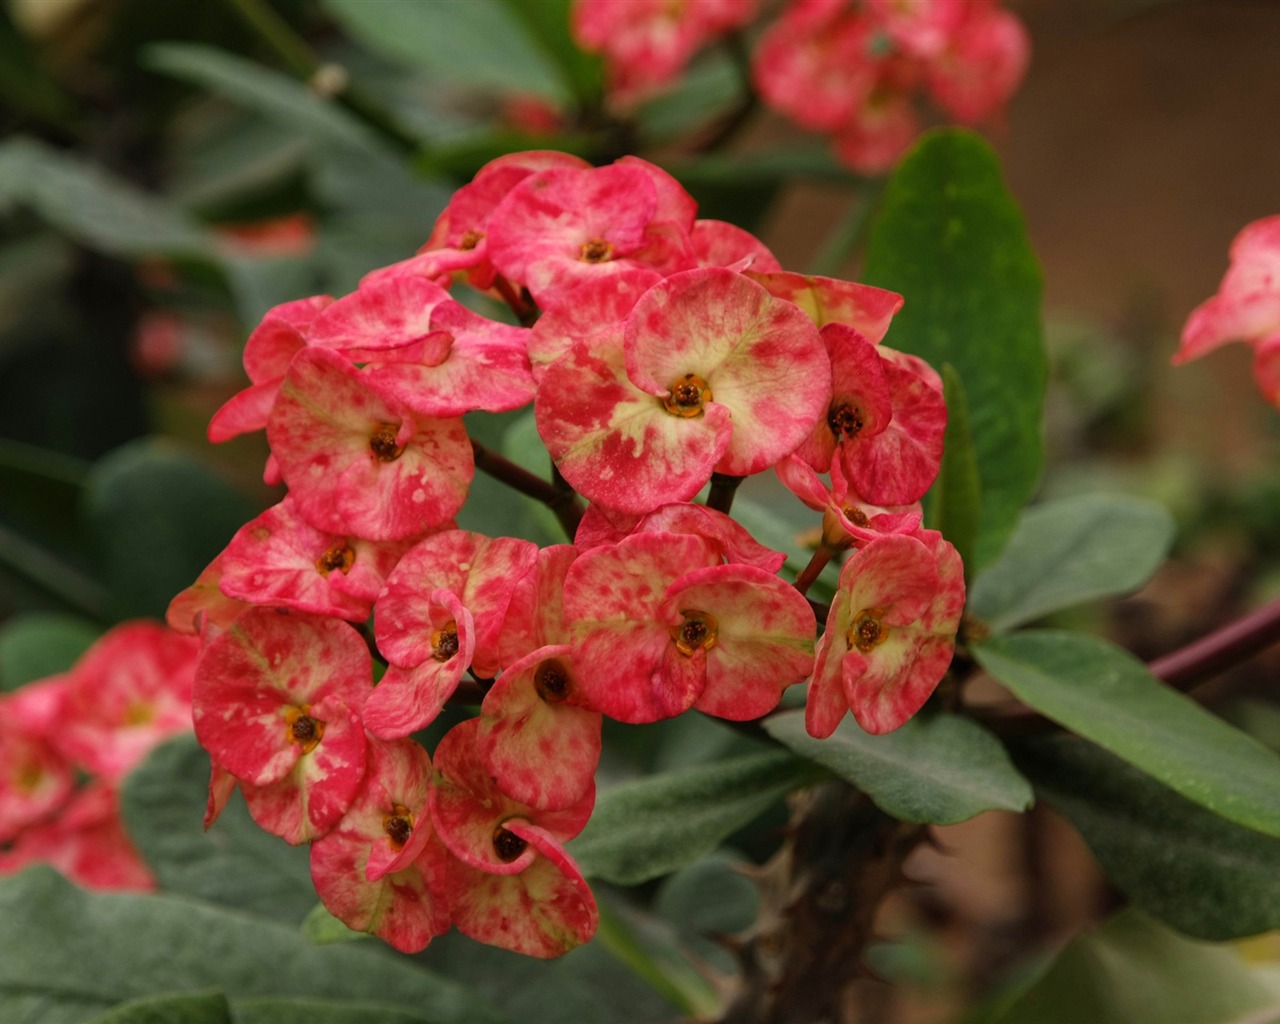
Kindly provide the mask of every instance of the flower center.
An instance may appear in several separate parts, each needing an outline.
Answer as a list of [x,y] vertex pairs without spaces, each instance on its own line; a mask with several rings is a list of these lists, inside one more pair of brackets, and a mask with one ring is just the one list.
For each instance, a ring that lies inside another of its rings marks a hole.
[[681,613],[685,618],[681,624],[671,627],[671,635],[678,651],[685,656],[690,656],[698,649],[710,650],[716,645],[718,636],[718,623],[714,616],[708,613],[692,610],[682,610]]
[[539,664],[534,675],[534,685],[539,698],[546,704],[557,704],[566,700],[570,689],[570,678],[566,669],[558,660],[550,659]]
[[856,526],[861,527],[866,527],[869,523],[869,519],[862,509],[852,506],[846,506],[843,510],[845,517]]
[[385,463],[393,462],[400,457],[405,447],[396,443],[398,428],[392,423],[379,423],[375,427],[369,441],[370,450],[376,460]]
[[316,567],[322,576],[326,577],[335,570],[345,575],[349,572],[356,558],[356,551],[343,541],[329,547],[316,561]]
[[869,653],[889,637],[889,629],[878,620],[885,610],[879,608],[865,609],[856,617],[846,637],[848,644],[863,653]]
[[609,261],[613,257],[614,247],[611,243],[601,238],[594,238],[582,244],[580,248],[580,261],[596,264]]
[[698,375],[689,373],[677,379],[668,386],[669,397],[662,399],[663,406],[668,413],[685,418],[690,418],[702,414],[704,404],[712,399],[712,393],[706,381]]
[[493,844],[496,855],[505,863],[509,863],[517,859],[523,852],[527,846],[527,841],[511,832],[500,824],[495,830],[493,837]]
[[860,432],[864,425],[861,408],[846,402],[831,406],[828,413],[827,421],[829,427],[838,442],[842,434],[847,439],[852,439]]
[[479,242],[483,239],[484,233],[473,230],[469,230],[460,238],[457,248],[461,250],[468,251],[474,249]]
[[384,817],[383,826],[384,830],[389,837],[393,848],[397,850],[402,849],[412,833],[413,825],[412,816],[408,809],[402,805],[396,804],[389,815]]
[[289,742],[300,744],[302,754],[309,754],[323,738],[324,722],[309,716],[310,704],[299,708],[292,708],[286,715],[286,729]]
[[437,662],[446,662],[456,655],[459,649],[459,641],[456,623],[451,621],[439,630],[434,631],[431,638],[432,656]]

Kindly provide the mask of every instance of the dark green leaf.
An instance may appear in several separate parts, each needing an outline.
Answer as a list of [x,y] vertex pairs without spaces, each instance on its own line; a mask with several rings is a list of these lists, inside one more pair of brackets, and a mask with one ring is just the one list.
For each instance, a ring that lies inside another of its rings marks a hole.
[[746,930],[755,920],[760,900],[759,888],[741,868],[741,864],[721,855],[712,855],[682,869],[663,881],[655,901],[655,910],[682,930],[699,934],[731,934]]
[[123,446],[95,464],[87,482],[81,511],[103,580],[113,590],[122,616],[162,617],[172,596],[189,585],[231,538],[235,531],[256,513],[251,503],[212,471],[162,443],[143,440]]
[[360,1003],[341,1000],[320,1000],[301,998],[285,1000],[259,1000],[237,1001],[235,1008],[235,1024],[434,1024],[438,1019],[425,1012],[416,1012],[370,1003]]
[[529,37],[557,67],[567,89],[583,103],[590,103],[598,99],[603,89],[603,60],[599,55],[588,53],[577,45],[570,32],[570,16],[571,0],[502,0],[503,4],[515,19],[522,23]]
[[232,1019],[226,997],[220,992],[215,991],[207,993],[153,996],[129,1001],[121,1004],[95,1020],[93,1024],[239,1024]]
[[18,138],[0,144],[0,211],[15,204],[30,207],[43,219],[92,249],[127,258],[149,255],[187,256],[212,260],[218,259],[209,236],[182,212],[95,167],[34,140]]
[[121,799],[122,812],[130,835],[165,891],[267,916],[280,923],[300,923],[318,900],[310,876],[307,847],[292,847],[262,830],[249,816],[242,799],[234,794],[217,822],[206,833],[202,827],[210,773],[209,758],[191,735],[186,735],[158,747],[126,780]]
[[941,368],[948,416],[941,468],[932,492],[931,523],[956,548],[964,563],[966,579],[970,576],[974,551],[982,513],[981,484],[963,384],[953,365],[947,363]]
[[1077,938],[1060,954],[1046,973],[990,1024],[1186,1024],[1220,1024],[1273,1021],[1280,1010],[1280,993],[1262,975],[1251,970],[1232,949],[1185,939],[1132,909],[1118,914],[1096,931]]
[[700,1020],[714,1018],[719,1002],[715,990],[679,947],[674,930],[669,923],[623,903],[599,900],[600,921],[595,940],[623,965],[688,1018]]
[[973,653],[983,668],[1028,705],[1139,768],[1186,797],[1239,824],[1273,835],[1280,835],[1280,756],[1153,677],[1139,660],[1101,638],[1046,630],[1022,632],[976,645]]
[[142,60],[146,67],[201,87],[261,114],[314,142],[349,148],[371,155],[388,155],[389,151],[379,136],[356,117],[334,102],[323,98],[300,82],[256,63],[212,47],[185,43],[164,43],[148,46]]
[[530,93],[558,100],[567,99],[567,92],[545,53],[503,0],[468,0],[464,3],[404,3],[397,0],[325,0],[323,6],[353,37],[378,54],[408,66],[419,68],[445,80],[451,88],[465,87],[501,90],[514,93]]
[[1069,818],[1092,849],[1111,881],[1137,906],[1183,932],[1202,939],[1225,940],[1280,928],[1280,840],[1226,821],[1176,793],[1098,747],[1073,737],[1059,736],[1020,743],[1012,750],[1017,764],[1033,780],[1037,793]]
[[27,683],[68,670],[102,631],[90,622],[72,616],[49,613],[28,613],[13,618],[0,627],[0,691],[13,690]]
[[965,384],[984,509],[974,558],[975,568],[992,560],[1004,544],[1018,512],[1037,486],[1043,463],[1041,424],[1047,369],[1040,322],[1041,274],[1017,206],[1005,187],[994,150],[976,135],[960,129],[928,133],[905,158],[886,185],[880,213],[871,227],[863,280],[902,293],[907,300],[889,332],[888,345],[922,356],[936,368],[951,362]]
[[0,1002],[7,1019],[30,1024],[80,1024],[125,1001],[157,993],[201,992],[220,988],[235,1007],[241,999],[305,999],[372,1004],[423,1015],[435,1024],[478,1024],[502,1019],[488,1005],[459,986],[369,944],[314,947],[294,929],[186,899],[165,896],[83,892],[48,868],[36,867],[0,881]]
[[970,589],[968,611],[998,633],[1053,612],[1094,599],[1132,592],[1145,583],[1162,561],[1173,538],[1174,525],[1168,513],[1156,503],[1134,497],[1115,495],[1084,495],[1048,502],[1025,511],[1000,558],[977,578]]
[[894,732],[877,736],[867,734],[851,719],[844,720],[831,737],[821,740],[809,736],[804,725],[804,712],[798,711],[769,717],[765,722],[767,732],[794,751],[818,763],[865,792],[881,810],[905,822],[948,824],[966,820],[989,808],[1022,812],[1034,803],[1030,784],[1017,772],[999,741],[971,719],[948,715],[913,718]]
[[586,876],[625,885],[636,884],[671,872],[714,850],[724,839],[757,817],[788,791],[815,781],[821,774],[813,765],[786,752],[770,752],[737,758],[678,772],[664,773],[602,791],[588,827],[568,847]]

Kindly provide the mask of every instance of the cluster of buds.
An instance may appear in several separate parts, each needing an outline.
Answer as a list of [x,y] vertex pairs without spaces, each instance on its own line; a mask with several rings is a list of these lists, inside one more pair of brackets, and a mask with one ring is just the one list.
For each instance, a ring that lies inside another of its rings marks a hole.
[[121,822],[118,794],[123,779],[161,741],[191,728],[191,692],[199,644],[156,623],[137,621],[115,627],[94,643],[67,673],[27,684],[0,699],[0,875],[15,871],[33,862],[49,863],[87,888],[145,890],[155,887],[151,874],[135,850]]
[[1183,329],[1180,346],[1173,360],[1176,365],[1198,358],[1228,342],[1239,340],[1249,343],[1253,351],[1253,373],[1259,389],[1271,404],[1280,409],[1280,215],[1274,215],[1251,223],[1241,230],[1230,246],[1230,267],[1216,293],[1193,311]]
[[[266,477],[287,484],[286,499],[247,524],[170,610],[169,623],[203,639],[193,696],[196,735],[214,761],[209,820],[238,785],[256,822],[291,843],[310,842],[313,879],[324,905],[352,928],[376,933],[401,950],[417,950],[452,924],[473,938],[535,956],[555,956],[591,938],[597,905],[564,845],[584,827],[594,805],[602,717],[647,724],[693,709],[739,722],[771,713],[786,688],[813,676],[810,730],[826,736],[847,711],[875,733],[898,727],[922,705],[947,669],[965,593],[958,556],[937,533],[922,528],[919,501],[938,471],[946,415],[938,376],[920,360],[879,345],[903,299],[879,288],[784,272],[760,240],[727,223],[697,219],[695,201],[663,170],[633,157],[597,169],[563,153],[528,152],[495,159],[455,194],[419,255],[369,274],[352,295],[304,299],[273,309],[248,340],[243,361],[251,383],[213,417],[214,441],[264,427],[271,450]],[[814,664],[817,621],[804,589],[778,578],[786,556],[762,546],[727,513],[736,481],[775,467],[784,483],[826,517],[817,563],[851,550]],[[558,507],[574,543],[547,546],[455,528],[477,462]],[[558,473],[550,483],[470,443],[461,416],[529,406]],[[460,693],[484,693],[479,715],[449,730],[431,756],[412,738]],[[453,296],[465,284],[507,304],[511,324],[480,316]],[[701,505],[692,500],[713,480],[722,497]]]
[[[974,126],[995,117],[1020,85],[1029,60],[1029,38],[1020,20],[993,0],[789,0],[775,20],[762,30],[749,55],[755,88],[766,104],[804,128],[831,136],[838,159],[862,173],[879,174],[888,169],[923,128],[922,113],[930,105],[951,121]],[[611,96],[625,104],[674,82],[699,48],[751,23],[759,6],[752,0],[575,0],[572,29],[580,46],[606,56]]]

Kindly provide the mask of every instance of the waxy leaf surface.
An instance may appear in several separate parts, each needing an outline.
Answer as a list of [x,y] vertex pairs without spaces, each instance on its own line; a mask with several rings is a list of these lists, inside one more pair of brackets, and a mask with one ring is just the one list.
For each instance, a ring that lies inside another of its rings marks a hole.
[[972,651],[982,667],[1028,705],[1139,768],[1186,797],[1239,824],[1280,837],[1280,756],[1154,678],[1138,659],[1102,639],[1079,634],[1044,630],[1023,632],[977,645]]

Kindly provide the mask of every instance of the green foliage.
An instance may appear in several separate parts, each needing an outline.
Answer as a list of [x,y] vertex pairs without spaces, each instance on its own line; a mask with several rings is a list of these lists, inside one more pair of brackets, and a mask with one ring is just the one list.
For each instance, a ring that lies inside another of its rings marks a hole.
[[963,384],[958,374],[950,364],[944,364],[941,370],[948,416],[941,467],[933,490],[930,526],[939,530],[955,547],[964,564],[966,578],[970,577],[982,510],[981,483]]
[[49,613],[27,613],[8,620],[0,628],[0,691],[13,690],[28,683],[68,670],[98,636],[101,631],[91,623],[72,616]]
[[0,144],[0,212],[17,205],[31,208],[44,220],[90,248],[124,258],[165,255],[216,262],[218,258],[210,238],[200,226],[173,207],[77,157],[58,152],[33,139],[15,138]]
[[317,902],[302,920],[300,927],[301,934],[314,945],[328,945],[344,942],[371,939],[370,934],[353,930],[332,914],[321,904]]
[[1098,494],[1060,499],[1025,510],[1001,557],[978,577],[969,591],[967,611],[997,633],[1087,601],[1132,592],[1146,582],[1162,562],[1173,539],[1174,523],[1166,511],[1155,503],[1134,497]]
[[820,778],[820,769],[784,751],[749,755],[681,771],[662,773],[600,792],[594,813],[584,832],[568,846],[586,877],[631,886],[671,872],[713,851],[723,840],[756,818],[787,792]]
[[570,14],[571,0],[501,0],[513,17],[521,22],[529,37],[557,67],[566,87],[582,103],[598,103],[603,91],[603,60],[597,55],[588,53],[577,46],[570,32]]
[[1096,931],[1076,939],[1060,954],[1046,973],[1009,1007],[983,1024],[1173,1024],[1223,1024],[1230,1021],[1271,1021],[1280,1010],[1280,989],[1250,968],[1231,950],[1185,939],[1132,909],[1118,914]]
[[9,1018],[29,1024],[81,1024],[120,1004],[156,993],[200,993],[215,988],[223,991],[236,1013],[242,999],[324,1000],[340,1008],[348,1003],[422,1015],[435,1024],[479,1024],[503,1019],[489,1006],[457,985],[369,945],[312,946],[293,928],[178,897],[83,892],[47,868],[37,866],[0,883],[0,1002]]
[[1280,928],[1280,840],[1232,823],[1190,801],[1092,744],[1064,735],[1023,743],[1014,748],[1015,763],[1032,779],[1038,794],[1069,818],[1092,849],[1110,880],[1138,907],[1187,934],[1207,940],[1226,940]]
[[236,1024],[225,996],[221,992],[212,991],[207,993],[153,996],[129,1001],[121,1004],[94,1020],[93,1024]]
[[1028,705],[1139,768],[1191,800],[1236,823],[1280,837],[1280,757],[1185,696],[1158,682],[1136,658],[1102,639],[1084,635],[1045,630],[1023,632],[981,643],[972,651],[983,668]]
[[525,18],[514,13],[511,5],[500,0],[468,0],[464,3],[404,3],[397,0],[324,0],[324,8],[353,36],[375,53],[401,64],[424,70],[448,83],[449,87],[529,93],[560,101],[568,98],[564,82],[544,47],[546,39],[534,39],[525,27]]
[[878,736],[868,735],[851,719],[845,719],[832,736],[822,741],[809,736],[804,727],[804,712],[796,711],[770,717],[764,725],[770,734],[797,753],[818,763],[865,792],[884,812],[907,822],[947,824],[963,821],[989,808],[1024,812],[1034,801],[1029,783],[1018,773],[998,740],[972,720],[950,715],[917,716],[892,733]]
[[1000,550],[1022,505],[1030,498],[1040,478],[1043,459],[1041,428],[1047,367],[1040,321],[1041,274],[1019,210],[1005,187],[995,153],[987,143],[968,131],[946,130],[929,133],[906,156],[888,182],[868,243],[863,280],[907,296],[886,340],[890,346],[920,355],[937,368],[950,363],[964,382],[979,474],[983,507],[974,561],[975,569],[991,561]]
[[216,474],[170,446],[143,439],[124,446],[96,463],[87,480],[81,511],[89,542],[105,584],[111,588],[121,617],[144,616],[162,618],[172,597],[191,583],[228,541],[237,529],[257,513],[252,504]]
[[122,813],[130,835],[164,891],[262,915],[282,923],[301,923],[317,900],[310,876],[308,848],[288,846],[253,823],[239,794],[233,794],[220,818],[206,833],[202,827],[210,774],[209,758],[193,737],[186,734],[157,747],[127,779],[121,797]]

